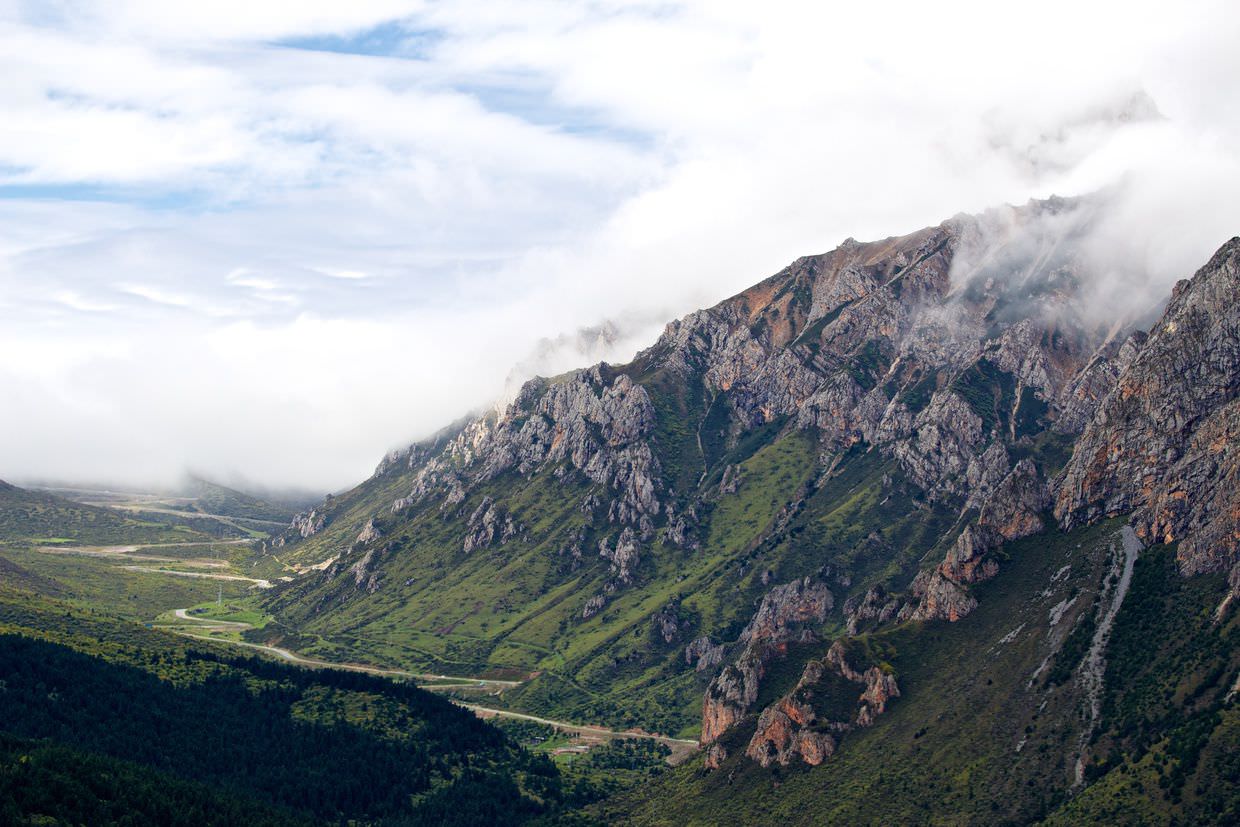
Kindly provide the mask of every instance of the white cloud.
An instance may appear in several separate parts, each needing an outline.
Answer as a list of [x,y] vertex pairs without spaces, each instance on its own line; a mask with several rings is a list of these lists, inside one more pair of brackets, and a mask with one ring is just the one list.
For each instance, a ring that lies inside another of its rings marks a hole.
[[[655,2],[245,3],[173,4],[152,1],[0,5],[0,104],[7,116],[0,138],[0,293],[1,475],[172,477],[187,465],[272,482],[337,487],[355,480],[388,448],[434,429],[500,393],[512,365],[553,371],[602,354],[625,359],[671,316],[724,298],[801,255],[830,248],[841,240],[903,233],[957,213],[1055,192],[1072,195],[1125,181],[1125,196],[1099,235],[1100,256],[1140,285],[1123,285],[1126,295],[1156,295],[1240,229],[1240,110],[1231,91],[1240,72],[1240,19],[1229,3],[1044,4],[1017,12],[1002,4]],[[620,328],[602,339],[572,332],[607,318]],[[293,48],[305,37],[325,38],[322,49]]]

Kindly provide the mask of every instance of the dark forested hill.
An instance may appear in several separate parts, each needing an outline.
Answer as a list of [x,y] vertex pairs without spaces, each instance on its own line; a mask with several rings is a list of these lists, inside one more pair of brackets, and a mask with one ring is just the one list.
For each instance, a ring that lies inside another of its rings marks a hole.
[[[7,767],[0,784],[0,813],[53,816],[74,822],[79,815],[107,812],[118,779],[141,779],[121,797],[135,805],[113,810],[120,822],[182,803],[202,810],[224,803],[218,823],[245,824],[262,821],[332,823],[347,820],[378,824],[517,824],[561,807],[559,774],[547,759],[530,756],[471,713],[410,685],[356,673],[304,670],[197,645],[101,615],[84,614],[32,594],[0,589],[0,765]],[[16,781],[23,777],[41,785],[36,791]],[[173,779],[167,787],[151,779]]]

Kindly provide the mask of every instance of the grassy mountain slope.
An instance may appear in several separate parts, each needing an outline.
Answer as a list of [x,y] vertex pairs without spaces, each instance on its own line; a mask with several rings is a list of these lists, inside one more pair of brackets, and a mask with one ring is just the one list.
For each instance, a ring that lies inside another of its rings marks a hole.
[[[1156,546],[1143,553],[1107,650],[1102,713],[1093,735],[1087,735],[1082,663],[1097,612],[1094,601],[1106,574],[1116,526],[1112,523],[1064,535],[1038,535],[1011,545],[1009,563],[997,578],[979,586],[979,610],[958,624],[912,623],[858,637],[849,645],[890,666],[898,676],[902,694],[872,727],[848,734],[839,752],[822,765],[762,768],[740,755],[753,723],[731,734],[736,747],[721,769],[706,773],[698,763],[682,766],[645,789],[606,802],[595,813],[606,822],[658,825],[878,823],[1011,824],[1149,823],[1226,824],[1234,820],[1240,800],[1240,781],[1235,760],[1237,709],[1226,693],[1240,662],[1235,613],[1216,626],[1211,613],[1227,589],[1220,575],[1186,581],[1174,574],[1174,550]],[[1089,786],[1073,796],[1074,766],[1084,742]],[[799,664],[774,678],[771,697],[788,688],[799,672]]]
[[[4,558],[21,571],[5,571],[0,566],[0,584],[24,589],[59,599],[80,609],[100,610],[132,622],[146,622],[163,611],[190,606],[209,600],[215,600],[221,592],[225,598],[239,598],[252,591],[250,584],[240,581],[226,581],[170,575],[164,572],[132,570],[131,565],[172,566],[177,564],[118,557],[68,553],[50,553],[34,549],[16,547],[3,550]],[[187,553],[210,556],[215,549],[207,545],[186,547]],[[240,546],[224,546],[224,550],[236,550]]]
[[62,584],[53,579],[34,572],[5,557],[0,557],[0,581],[7,587],[20,589],[54,597],[63,595],[66,591]]

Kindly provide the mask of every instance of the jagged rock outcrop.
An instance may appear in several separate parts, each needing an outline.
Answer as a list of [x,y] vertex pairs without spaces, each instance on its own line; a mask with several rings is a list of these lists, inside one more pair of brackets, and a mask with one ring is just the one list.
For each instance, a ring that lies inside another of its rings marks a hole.
[[860,598],[854,597],[846,601],[843,607],[843,612],[847,620],[847,633],[855,636],[861,623],[871,620],[883,623],[895,617],[901,606],[899,598],[887,594],[881,586],[875,586],[867,590]]
[[966,589],[945,575],[937,568],[930,571],[922,571],[914,579],[909,588],[909,594],[916,601],[905,604],[897,615],[898,620],[922,620],[943,619],[954,622],[968,615],[977,607],[977,601]]
[[977,522],[978,526],[991,530],[1006,540],[1014,540],[1034,534],[1043,529],[1042,513],[1050,504],[1049,495],[1046,484],[1032,461],[1026,458],[1021,460],[995,489],[982,506]]
[[471,514],[466,525],[466,533],[462,547],[463,551],[468,554],[478,549],[486,548],[494,544],[503,545],[518,535],[522,529],[505,509],[495,503],[491,497],[486,496]]
[[[441,497],[445,508],[458,504],[474,486],[512,470],[527,476],[549,466],[566,463],[612,493],[607,512],[609,521],[650,531],[663,506],[658,495],[662,486],[659,462],[647,438],[655,422],[654,407],[645,388],[602,364],[572,373],[560,381],[532,380],[524,385],[515,400],[503,410],[465,424],[435,457],[427,459],[415,475],[410,495],[394,503],[393,508],[407,508],[425,500]],[[400,465],[399,456],[385,466]]]
[[581,616],[582,620],[587,620],[599,613],[606,604],[606,597],[603,595],[595,595],[588,599],[582,610]]
[[[605,539],[599,541],[599,556],[609,561],[611,575],[621,584],[632,584],[634,571],[640,562],[640,550],[636,533],[631,528],[627,527],[612,541]],[[614,588],[614,583],[608,585]]]
[[373,519],[370,519],[365,525],[354,540],[354,545],[362,545],[373,542],[382,536]]
[[885,712],[888,701],[899,696],[900,692],[894,676],[884,672],[878,666],[871,666],[863,675],[865,689],[861,695],[861,701],[856,720],[857,726],[871,726],[877,716]]
[[750,648],[779,646],[796,637],[803,637],[809,630],[801,627],[806,623],[822,623],[835,601],[826,584],[812,577],[806,577],[772,589],[765,595],[753,617],[742,631],[739,640]]
[[374,569],[374,564],[376,560],[376,549],[372,548],[366,551],[358,561],[348,568],[354,579],[354,584],[357,588],[364,589],[367,593],[372,594],[380,588],[380,579],[378,574]]
[[652,617],[652,629],[665,644],[670,645],[679,640],[684,632],[689,627],[688,621],[680,619],[679,604],[674,601],[664,607]]
[[939,567],[943,576],[958,584],[973,583],[993,577],[998,569],[997,563],[986,555],[1006,541],[1031,535],[1043,529],[1041,514],[1048,504],[1048,494],[1035,465],[1029,459],[1023,459],[986,498],[977,519],[963,530]]
[[326,523],[326,515],[315,508],[308,512],[300,513],[294,516],[290,526],[291,530],[304,539],[314,535],[323,529]]
[[582,565],[587,533],[584,527],[578,529],[559,550],[560,556],[569,558],[569,572],[575,571]]
[[821,679],[825,667],[818,661],[810,661],[794,690],[775,704],[764,710],[760,716],[753,736],[747,746],[745,754],[765,768],[774,763],[786,766],[798,758],[813,766],[820,764],[835,752],[837,742],[831,733],[812,728],[820,721],[812,704],[815,686]]
[[743,630],[737,642],[744,647],[735,662],[724,667],[707,688],[703,706],[701,744],[709,744],[737,723],[750,709],[758,696],[760,682],[770,659],[782,654],[788,643],[794,640],[807,641],[815,639],[811,625],[822,623],[833,604],[833,596],[825,584],[810,576],[772,589],[765,595],[753,617]]
[[736,663],[725,666],[709,685],[704,696],[701,734],[699,740],[700,744],[707,745],[715,741],[739,722],[757,700],[760,681],[765,674],[766,659],[753,656],[743,656]]
[[933,619],[959,620],[976,608],[976,601],[966,590],[965,585],[992,578],[998,571],[998,563],[990,554],[1005,542],[1034,534],[1044,528],[1041,514],[1050,503],[1047,487],[1033,462],[1023,458],[986,496],[977,518],[963,529],[941,563],[932,571],[919,573],[910,586],[910,595],[917,600],[899,612],[900,619],[926,620]]
[[1240,555],[1240,411],[1240,237],[1227,242],[1190,280],[1177,283],[1165,312],[1135,354],[1077,442],[1072,457],[1058,482],[1054,513],[1065,528],[1109,516],[1133,512],[1138,535],[1148,542],[1177,542],[1180,568],[1187,575],[1238,565]]
[[[798,682],[791,692],[762,712],[745,754],[765,767],[775,763],[787,765],[798,759],[810,765],[820,764],[836,750],[839,735],[857,726],[868,727],[886,710],[887,702],[901,695],[895,677],[874,665],[859,673],[848,662],[844,646],[837,640],[823,660],[807,663]],[[840,678],[863,686],[855,707],[841,715],[842,710],[819,709],[823,702],[820,696],[830,696],[833,682]]]
[[692,506],[681,512],[674,512],[669,505],[668,523],[664,536],[665,541],[679,548],[690,550],[696,550],[700,548],[700,542],[698,538],[698,517],[696,509]]
[[940,491],[955,493],[961,492],[964,476],[978,450],[983,435],[981,419],[959,395],[951,391],[935,393],[927,406],[913,421],[913,437],[896,445],[894,452],[913,480],[923,488],[936,493]]
[[726,647],[716,643],[708,636],[702,636],[689,643],[685,648],[684,652],[686,664],[693,667],[697,672],[703,672],[712,669],[722,663]]

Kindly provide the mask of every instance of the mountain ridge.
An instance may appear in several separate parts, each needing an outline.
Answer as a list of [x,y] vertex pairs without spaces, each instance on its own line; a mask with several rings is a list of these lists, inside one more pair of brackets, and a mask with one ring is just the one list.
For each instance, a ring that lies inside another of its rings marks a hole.
[[[1009,566],[1011,546],[1131,511],[1127,504],[1072,519],[1063,492],[1083,473],[1076,445],[1104,439],[1120,387],[1147,372],[1170,319],[1231,266],[1223,252],[1177,289],[1155,332],[1142,330],[1146,317],[1109,318],[1090,303],[1096,264],[1085,243],[1102,204],[1089,199],[1054,199],[970,217],[873,243],[848,241],[832,252],[803,258],[734,297],[676,320],[628,365],[600,365],[526,383],[511,403],[385,457],[370,480],[300,516],[270,548],[306,572],[268,597],[265,606],[312,651],[412,662],[519,668],[539,675],[505,698],[519,708],[699,736],[706,766],[820,764],[864,729],[878,725],[890,702],[908,693],[905,680],[873,653],[846,643],[904,625],[963,620],[979,608],[978,590]],[[1235,388],[1234,314],[1215,285],[1201,330],[1220,332],[1205,363],[1217,386]],[[1211,429],[1175,438],[1224,446],[1236,419],[1224,392],[1180,425],[1213,416]],[[1147,542],[1175,540],[1191,555],[1181,534],[1198,512],[1167,514],[1168,490],[1141,532]],[[1206,526],[1206,543],[1237,521],[1226,509]],[[1185,573],[1234,566],[1234,550]],[[1199,461],[1178,472],[1189,483],[1203,479]],[[818,712],[815,699],[860,695]],[[1227,464],[1209,479],[1230,480]]]

